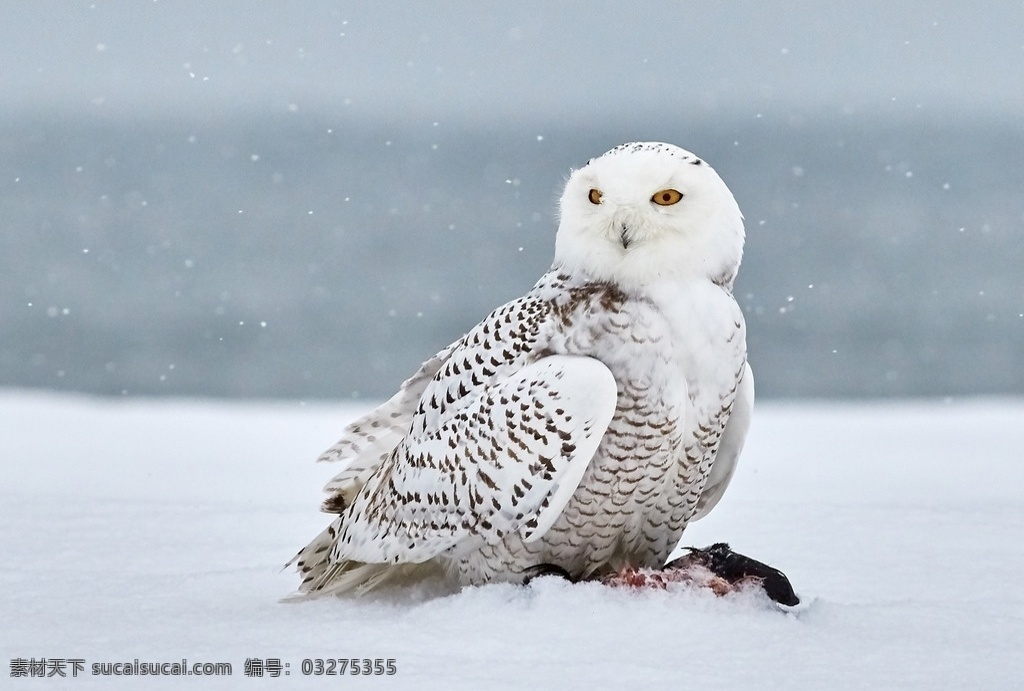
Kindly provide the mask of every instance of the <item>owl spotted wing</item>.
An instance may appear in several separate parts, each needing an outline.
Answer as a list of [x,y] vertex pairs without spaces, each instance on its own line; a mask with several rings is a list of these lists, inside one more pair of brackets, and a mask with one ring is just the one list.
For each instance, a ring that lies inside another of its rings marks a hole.
[[417,372],[403,383],[399,391],[392,398],[346,427],[340,440],[324,452],[317,461],[339,463],[344,467],[323,489],[332,495],[324,504],[324,511],[336,513],[348,505],[376,468],[387,459],[409,431],[416,408],[423,391],[461,341],[451,344],[423,363]]
[[421,563],[449,549],[454,552],[500,541],[506,535],[516,530],[528,541],[540,538],[556,520],[578,486],[613,415],[616,403],[616,384],[608,367],[593,358],[552,354],[544,357],[481,389],[476,397],[436,424],[418,428],[414,420],[413,431],[372,474],[338,522],[338,533],[329,558],[334,563],[346,560],[368,563]]

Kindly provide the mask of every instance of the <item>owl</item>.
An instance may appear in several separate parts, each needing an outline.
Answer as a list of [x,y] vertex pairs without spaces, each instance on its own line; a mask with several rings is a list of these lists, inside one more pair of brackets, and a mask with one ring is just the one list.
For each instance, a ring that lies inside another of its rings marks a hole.
[[744,318],[731,292],[745,244],[742,215],[732,194],[717,173],[698,156],[665,142],[621,144],[570,173],[560,199],[553,265],[525,295],[495,309],[473,329],[426,361],[390,400],[348,426],[341,439],[319,459],[340,466],[327,486],[323,510],[335,516],[330,525],[292,559],[302,577],[298,595],[364,592],[374,587],[441,575],[455,584],[519,581],[549,569],[576,580],[601,579],[627,568],[661,568],[679,542],[687,523],[705,516],[718,502],[731,479],[746,436],[754,399],[753,375],[747,362]]

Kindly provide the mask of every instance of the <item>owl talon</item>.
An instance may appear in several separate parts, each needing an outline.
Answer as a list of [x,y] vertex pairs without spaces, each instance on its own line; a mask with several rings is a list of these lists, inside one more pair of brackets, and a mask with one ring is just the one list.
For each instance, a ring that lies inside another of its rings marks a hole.
[[562,567],[555,564],[547,563],[542,563],[523,569],[522,573],[524,574],[523,585],[529,585],[534,579],[546,576],[557,576],[571,583],[576,583],[577,579],[573,578],[569,572]]
[[777,603],[788,606],[794,606],[801,603],[786,575],[777,569],[746,556],[732,551],[727,543],[717,543],[705,548],[689,548],[691,553],[665,565],[666,569],[680,568],[698,563],[734,586],[746,580],[758,580],[768,596]]

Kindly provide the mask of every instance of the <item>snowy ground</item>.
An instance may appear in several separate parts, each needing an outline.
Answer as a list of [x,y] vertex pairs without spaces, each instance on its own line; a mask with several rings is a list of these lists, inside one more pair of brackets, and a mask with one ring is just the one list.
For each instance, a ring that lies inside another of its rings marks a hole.
[[[719,598],[703,592],[626,592],[543,579],[532,588],[490,586],[444,597],[281,604],[297,580],[280,566],[326,522],[316,509],[329,469],[311,462],[361,407],[285,403],[123,402],[0,391],[0,496],[4,519],[0,525],[0,658],[85,659],[86,667],[75,683],[11,678],[9,688],[138,687],[131,681],[89,675],[92,663],[127,661],[228,661],[234,666],[232,677],[161,679],[153,688],[284,688],[347,684],[368,688],[521,689],[685,688],[886,689],[1012,689],[1024,680],[1024,401],[889,404],[761,404],[739,473],[719,507],[683,538],[688,545],[721,541],[784,570],[806,602],[790,614],[751,594]],[[343,680],[301,675],[303,658],[395,658],[397,675]],[[290,679],[252,681],[242,674],[246,658],[278,658],[289,665]]]

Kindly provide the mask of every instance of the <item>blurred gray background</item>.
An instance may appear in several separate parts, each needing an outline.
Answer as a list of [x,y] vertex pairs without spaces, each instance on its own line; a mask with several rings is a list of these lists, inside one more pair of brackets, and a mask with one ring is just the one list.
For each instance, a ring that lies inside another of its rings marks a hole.
[[747,220],[747,249],[736,292],[748,320],[750,354],[762,397],[877,397],[1024,394],[1024,3],[935,2],[439,2],[41,1],[0,4],[0,385],[119,395],[374,398],[386,396],[424,359],[465,331],[499,303],[525,292],[551,262],[557,193],[569,169],[625,140],[666,140],[707,158],[733,189]]

